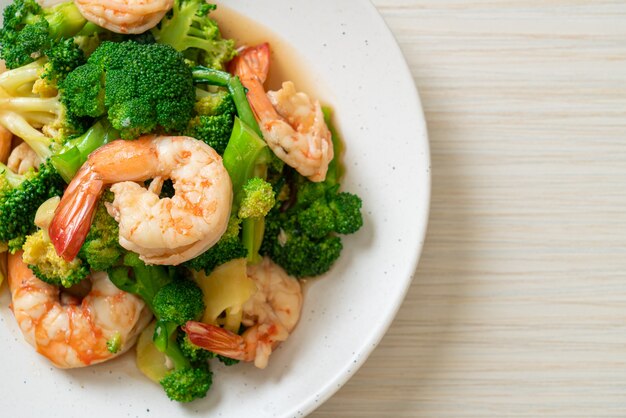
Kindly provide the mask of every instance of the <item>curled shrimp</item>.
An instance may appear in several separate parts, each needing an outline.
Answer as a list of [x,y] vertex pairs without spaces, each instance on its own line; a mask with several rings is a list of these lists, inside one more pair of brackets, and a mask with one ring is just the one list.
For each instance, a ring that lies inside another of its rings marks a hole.
[[265,140],[274,153],[284,162],[312,181],[317,182],[324,181],[329,165],[334,155],[331,133],[325,122],[319,101],[312,101],[306,94],[296,91],[294,83],[288,81],[283,83],[281,90],[265,93],[263,86],[269,65],[270,52],[268,43],[256,47],[248,48],[241,52],[232,65],[231,69],[240,79],[242,83],[248,90],[247,97],[258,121]]
[[[60,368],[71,368],[82,367],[103,362],[118,356],[133,346],[138,335],[149,322],[152,316],[141,299],[118,289],[108,278],[107,274],[103,272],[93,273],[91,277],[91,290],[80,302],[76,297],[60,293],[57,287],[47,284],[36,278],[30,269],[23,263],[21,252],[8,257],[8,281],[12,297],[12,309],[18,324],[26,340],[30,344],[40,353]],[[106,343],[118,340],[120,345],[118,350],[109,350]]]
[[[188,137],[146,136],[134,141],[116,140],[93,152],[69,185],[58,207],[49,229],[49,234],[58,254],[67,260],[73,259],[81,247],[89,230],[94,209],[105,185],[112,184],[111,190],[115,195],[114,200],[108,207],[109,212],[119,224],[119,243],[126,249],[137,253],[144,262],[151,264],[176,265],[195,257],[214,245],[226,230],[232,204],[232,184],[220,156],[210,147],[201,141]],[[171,198],[159,199],[160,185],[168,177],[174,182],[175,195]],[[141,182],[154,178],[149,190],[135,182]]]
[[287,339],[299,320],[302,307],[303,297],[300,282],[286,273],[281,267],[275,264],[267,257],[260,264],[248,266],[248,276],[253,279],[257,287],[257,291],[243,306],[243,325],[248,327],[241,336],[219,327],[202,323],[190,321],[183,328],[188,335],[192,343],[215,353],[231,358],[248,362],[254,361],[255,366],[262,369],[267,366],[271,353],[279,344]]
[[9,156],[7,165],[10,170],[19,174],[23,174],[33,169],[37,169],[41,163],[41,159],[27,143],[23,142],[12,150]]
[[137,34],[142,33],[156,26],[163,17],[173,7],[173,0],[74,0],[75,4],[86,19],[100,26],[117,33],[127,34]]

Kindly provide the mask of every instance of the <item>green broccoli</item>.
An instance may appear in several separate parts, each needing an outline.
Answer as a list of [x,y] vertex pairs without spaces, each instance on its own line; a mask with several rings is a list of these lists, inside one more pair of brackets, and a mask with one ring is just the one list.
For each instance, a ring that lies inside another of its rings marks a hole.
[[96,209],[91,227],[83,245],[80,250],[79,257],[84,260],[90,265],[92,269],[99,271],[104,271],[116,265],[124,253],[123,249],[119,244],[119,226],[113,217],[109,215],[105,206],[105,202],[113,202],[113,193],[107,190],[101,198]]
[[239,208],[238,215],[241,219],[265,217],[270,210],[274,207],[276,201],[275,198],[275,194],[272,185],[266,181],[258,177],[254,177],[246,182],[243,187],[243,194]]
[[340,238],[330,234],[319,238],[315,238],[303,233],[297,218],[297,211],[280,212],[280,210],[273,209],[266,219],[264,239],[260,251],[262,255],[267,255],[275,262],[283,267],[289,274],[299,278],[315,276],[326,273],[339,257],[343,247]]
[[[86,61],[85,55],[82,49],[71,39],[65,39],[60,41],[49,50],[47,54],[48,60],[43,69],[40,80],[44,83],[46,88],[56,89],[59,81],[63,80],[70,72],[79,66],[83,65]],[[36,88],[41,90],[41,87]]]
[[88,265],[84,264],[80,259],[75,259],[69,262],[65,260],[57,254],[47,234],[44,230],[40,230],[26,238],[23,247],[23,260],[33,272],[37,278],[47,283],[68,288],[78,283],[87,277],[90,271]]
[[223,154],[228,144],[232,130],[234,119],[233,115],[227,114],[212,116],[196,116],[191,119],[184,133],[184,135],[203,141],[221,155]]
[[198,319],[203,313],[205,308],[202,291],[192,280],[175,280],[160,289],[153,300],[154,313],[158,320],[155,331],[154,338],[155,347],[169,357],[174,365],[174,369],[163,378],[160,382],[169,398],[181,402],[188,402],[205,396],[212,383],[212,374],[208,368],[208,363],[199,359],[194,362],[187,359],[178,342],[180,332],[178,328],[189,321]]
[[205,308],[202,291],[192,280],[176,280],[164,286],[158,291],[153,300],[153,305],[155,316],[161,321],[172,322],[179,326],[184,325],[187,321],[198,320],[202,315]]
[[152,32],[158,42],[170,45],[184,54],[186,58],[198,64],[220,70],[224,68],[226,63],[236,55],[235,44],[234,40],[223,39],[217,24],[208,14],[217,6],[208,3],[204,0],[176,0],[172,10]]
[[60,89],[68,110],[78,116],[100,117],[106,115],[115,129],[119,130],[122,138],[133,139],[144,133],[150,133],[160,128],[166,131],[183,131],[191,117],[195,100],[195,93],[191,71],[181,54],[168,45],[141,43],[128,41],[120,43],[103,42],[91,55],[85,65],[79,67],[70,73],[60,85]]
[[233,101],[229,93],[225,89],[220,89],[216,92],[209,92],[200,89],[196,89],[196,102],[194,106],[194,116],[189,122],[187,127],[184,132],[184,135],[192,137],[201,140],[214,149],[222,156],[230,138],[233,126],[236,109]]
[[218,266],[234,259],[247,257],[248,251],[239,239],[240,221],[236,216],[230,218],[227,230],[216,244],[204,253],[184,263],[184,266],[196,271],[204,270],[207,275],[209,274]]
[[26,236],[35,231],[34,220],[37,210],[42,203],[54,196],[62,196],[65,183],[55,170],[48,162],[41,164],[38,172],[32,171],[23,175],[16,174],[0,163],[0,242],[10,242],[12,251],[20,248]]
[[[196,366],[190,366],[185,362],[181,362],[177,357],[172,354],[171,350],[165,349],[165,353],[174,362],[174,370],[169,373],[159,382],[170,399],[178,402],[185,403],[205,397],[212,384],[212,373],[209,368],[208,363],[204,363]],[[182,359],[186,360],[183,355]]]
[[194,110],[197,115],[208,116],[213,116],[225,114],[235,115],[237,111],[235,104],[231,95],[225,88],[219,88],[215,91],[208,91],[197,88],[196,91],[196,102],[194,105]]
[[26,65],[48,54],[55,44],[65,38],[70,38],[79,32],[87,22],[73,2],[66,2],[53,7],[44,9],[34,0],[16,0],[4,9],[4,25],[0,32],[0,58],[5,60],[7,68],[12,69]]

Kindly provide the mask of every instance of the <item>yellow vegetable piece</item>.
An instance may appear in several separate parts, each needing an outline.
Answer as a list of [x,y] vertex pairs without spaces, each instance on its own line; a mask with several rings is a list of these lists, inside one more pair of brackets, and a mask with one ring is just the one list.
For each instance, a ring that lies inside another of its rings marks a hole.
[[165,355],[156,348],[153,342],[153,338],[156,322],[154,321],[141,333],[136,346],[136,362],[139,369],[143,374],[153,381],[157,383],[169,372],[169,370],[166,365],[167,363],[167,359]]
[[236,259],[222,265],[213,270],[208,277],[202,272],[195,275],[195,280],[203,292],[206,309],[201,322],[209,324],[222,326],[229,331],[238,332],[243,315],[242,306],[256,291],[256,284],[247,276],[246,259]]

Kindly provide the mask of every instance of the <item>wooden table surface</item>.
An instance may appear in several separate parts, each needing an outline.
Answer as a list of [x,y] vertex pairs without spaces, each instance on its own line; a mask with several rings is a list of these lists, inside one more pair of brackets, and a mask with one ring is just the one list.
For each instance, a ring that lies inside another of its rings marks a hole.
[[422,259],[414,282],[396,320],[379,347],[352,380],[312,416],[319,417],[503,417],[507,416],[626,417],[626,1],[614,0],[374,0],[405,52],[421,95],[429,127],[433,164],[432,217]]

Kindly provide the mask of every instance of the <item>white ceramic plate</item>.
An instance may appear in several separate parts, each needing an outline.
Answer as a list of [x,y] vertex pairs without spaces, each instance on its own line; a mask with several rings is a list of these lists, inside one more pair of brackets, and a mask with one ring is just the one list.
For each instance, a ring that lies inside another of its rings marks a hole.
[[[306,70],[317,94],[334,107],[338,124],[346,145],[345,162],[348,170],[343,187],[360,195],[364,202],[365,227],[356,234],[345,238],[342,257],[327,276],[308,286],[301,322],[290,339],[272,355],[269,367],[264,371],[245,364],[227,368],[216,364],[213,388],[206,399],[183,406],[168,400],[160,387],[143,377],[134,366],[134,352],[112,362],[81,370],[57,370],[25,343],[9,309],[6,286],[3,293],[0,314],[0,360],[1,364],[0,415],[26,417],[176,417],[199,416],[228,417],[292,417],[306,415],[335,393],[363,363],[383,336],[395,315],[409,286],[421,249],[427,223],[430,189],[429,150],[423,113],[412,78],[395,40],[374,7],[366,0],[337,1],[333,0],[229,0],[227,4],[241,13],[261,22],[293,46],[303,58],[297,67]],[[3,8],[9,1],[1,0]]]

